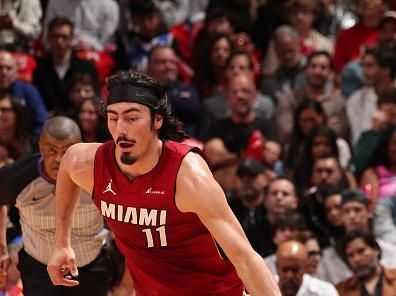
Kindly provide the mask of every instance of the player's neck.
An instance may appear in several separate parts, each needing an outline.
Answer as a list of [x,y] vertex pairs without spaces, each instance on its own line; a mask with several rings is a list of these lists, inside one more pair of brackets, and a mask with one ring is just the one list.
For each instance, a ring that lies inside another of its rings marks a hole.
[[157,138],[148,148],[146,152],[142,155],[139,158],[136,162],[131,165],[122,164],[118,157],[116,160],[119,167],[122,172],[126,177],[132,181],[137,177],[146,174],[152,170],[158,163],[162,152],[163,142]]

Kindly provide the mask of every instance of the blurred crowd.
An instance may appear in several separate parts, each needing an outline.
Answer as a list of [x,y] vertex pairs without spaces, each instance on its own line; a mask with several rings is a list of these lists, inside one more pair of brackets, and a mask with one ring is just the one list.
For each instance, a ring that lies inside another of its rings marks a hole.
[[[396,0],[117,0],[0,0],[0,166],[9,166],[35,153],[43,153],[42,126],[52,118],[62,116],[72,119],[80,128],[82,142],[103,142],[111,139],[106,127],[106,119],[96,111],[107,95],[106,78],[118,70],[133,69],[146,72],[158,81],[165,89],[174,114],[182,121],[189,138],[186,143],[203,149],[215,177],[224,190],[230,205],[255,250],[263,257],[278,280],[283,295],[386,295],[396,295],[396,229]],[[16,265],[19,250],[23,245],[17,209],[11,204],[8,208],[7,242],[12,263],[7,281],[3,285],[3,295],[23,295]],[[122,296],[121,269],[110,293]],[[52,161],[59,167],[59,160]]]

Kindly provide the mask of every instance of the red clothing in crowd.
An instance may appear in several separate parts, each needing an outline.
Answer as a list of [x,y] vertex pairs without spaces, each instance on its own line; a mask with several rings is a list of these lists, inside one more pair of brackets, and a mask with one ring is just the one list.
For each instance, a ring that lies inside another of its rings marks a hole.
[[378,37],[378,29],[368,28],[359,21],[356,25],[349,29],[344,30],[340,32],[336,42],[334,58],[334,66],[337,71],[341,71],[344,66],[349,62],[360,57],[361,53],[365,46],[369,45],[373,45],[377,43]]

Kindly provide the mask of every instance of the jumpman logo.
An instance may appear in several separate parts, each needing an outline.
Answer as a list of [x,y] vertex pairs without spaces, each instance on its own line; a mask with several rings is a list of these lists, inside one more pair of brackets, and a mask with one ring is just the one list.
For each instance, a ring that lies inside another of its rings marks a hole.
[[106,188],[103,192],[103,194],[107,192],[111,192],[113,195],[117,195],[116,194],[112,189],[111,184],[112,186],[112,179],[110,179],[109,183]]

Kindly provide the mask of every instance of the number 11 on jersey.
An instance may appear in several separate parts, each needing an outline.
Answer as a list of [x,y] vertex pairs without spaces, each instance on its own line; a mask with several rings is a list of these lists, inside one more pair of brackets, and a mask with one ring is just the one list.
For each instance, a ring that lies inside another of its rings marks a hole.
[[[162,226],[157,228],[156,227],[155,231],[158,232],[160,240],[160,247],[166,247],[167,245],[167,239],[166,235],[165,226]],[[142,232],[144,232],[146,236],[147,242],[147,247],[150,248],[154,247],[154,241],[153,236],[152,229],[148,228],[149,229],[143,229]]]

